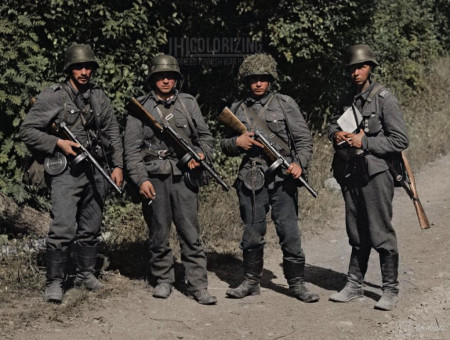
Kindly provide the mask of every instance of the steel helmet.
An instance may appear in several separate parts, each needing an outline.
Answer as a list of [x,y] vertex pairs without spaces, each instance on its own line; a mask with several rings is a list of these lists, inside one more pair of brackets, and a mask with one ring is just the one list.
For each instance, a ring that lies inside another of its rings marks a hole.
[[89,45],[81,44],[76,44],[71,46],[67,49],[65,53],[65,57],[64,72],[68,72],[71,65],[82,63],[93,63],[97,69],[99,65],[95,59],[94,53],[92,49]]
[[277,64],[274,58],[270,55],[262,53],[258,53],[246,57],[243,61],[239,69],[239,77],[242,79],[255,75],[269,75],[272,79],[272,81],[278,79],[277,70],[276,71]]
[[150,70],[149,79],[153,75],[157,73],[164,72],[172,72],[176,73],[179,78],[179,79],[183,79],[178,62],[176,58],[170,55],[161,54],[163,55],[158,55],[153,58],[152,60],[152,64]]
[[347,67],[357,64],[363,63],[366,62],[370,62],[374,64],[375,66],[379,66],[379,64],[375,57],[375,55],[373,51],[368,45],[362,44],[358,44],[356,45],[350,46],[347,56]]

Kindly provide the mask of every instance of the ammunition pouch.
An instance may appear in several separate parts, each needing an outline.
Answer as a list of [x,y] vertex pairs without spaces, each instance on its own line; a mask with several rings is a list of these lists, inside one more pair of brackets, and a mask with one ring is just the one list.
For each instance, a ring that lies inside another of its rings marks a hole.
[[210,174],[206,171],[202,170],[204,169],[199,167],[192,170],[185,171],[183,174],[184,180],[187,187],[194,191],[198,191],[199,187],[201,187],[209,184],[210,182]]
[[44,166],[44,157],[34,156],[30,157],[26,163],[24,171],[22,178],[22,182],[26,185],[32,185],[37,187],[40,189],[45,188],[46,186]]
[[335,158],[333,162],[333,167],[335,174],[336,179],[340,182],[344,182],[346,185],[350,185],[365,186],[369,180],[369,176],[367,160],[364,151],[360,149],[350,148],[344,148],[337,150]]

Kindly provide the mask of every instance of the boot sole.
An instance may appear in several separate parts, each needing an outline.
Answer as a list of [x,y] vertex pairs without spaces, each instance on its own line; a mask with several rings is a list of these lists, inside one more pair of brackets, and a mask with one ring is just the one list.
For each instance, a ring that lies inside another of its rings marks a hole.
[[364,295],[356,295],[358,296],[354,296],[346,300],[342,300],[335,298],[330,297],[329,300],[330,301],[340,303],[344,303],[349,302],[355,299],[364,297]]
[[227,298],[240,299],[244,298],[248,296],[254,296],[262,294],[258,291],[256,292],[252,292],[248,294],[242,296],[240,295],[233,295],[233,293],[226,292],[226,296]]

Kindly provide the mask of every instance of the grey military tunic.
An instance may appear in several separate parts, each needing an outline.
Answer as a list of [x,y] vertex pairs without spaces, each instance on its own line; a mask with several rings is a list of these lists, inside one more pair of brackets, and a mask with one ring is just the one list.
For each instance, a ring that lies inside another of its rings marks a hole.
[[[241,217],[245,225],[240,249],[246,250],[259,247],[265,244],[264,237],[267,228],[266,216],[270,209],[281,244],[284,260],[295,263],[304,262],[304,255],[301,245],[301,237],[298,225],[298,199],[297,186],[292,177],[280,171],[272,178],[268,179],[260,190],[253,192],[244,186],[243,182],[246,172],[256,163],[264,174],[270,164],[262,149],[254,147],[247,152],[236,145],[237,133],[227,130],[221,142],[223,152],[229,156],[243,156],[239,171],[238,178],[235,185],[239,199]],[[259,130],[272,143],[274,134],[282,139],[290,148],[290,153],[284,155],[289,162],[297,162],[305,171],[310,160],[312,152],[312,136],[301,111],[295,101],[289,96],[273,93],[269,93],[258,100],[248,97],[232,104],[231,109],[249,131]],[[262,128],[258,127],[250,115],[245,112],[246,107],[260,113],[261,118],[271,132],[270,134]],[[281,153],[285,153],[280,146],[275,144]],[[260,111],[264,107],[264,112]]]
[[[96,118],[92,120],[93,128],[98,129],[105,138],[106,147],[110,147],[113,168],[123,167],[122,144],[119,128],[108,98],[100,87],[93,85],[85,93],[80,94],[67,83],[66,89],[60,84],[56,84],[42,91],[27,115],[20,129],[20,137],[29,147],[50,157],[57,149],[56,143],[59,137],[48,133],[48,128],[53,121],[60,122],[64,121],[82,143],[87,142],[87,133],[82,124],[73,125],[82,109],[89,103]],[[75,240],[82,246],[93,246],[98,243],[100,230],[105,193],[109,185],[103,177],[85,161],[76,166],[70,163],[69,157],[69,164],[63,173],[54,176],[46,175],[50,186],[52,207],[52,221],[47,239],[47,247],[51,249],[59,249],[66,250]]]
[[[397,98],[388,89],[383,89],[375,96],[371,102],[366,101],[375,83],[371,83],[369,89],[363,93],[344,99],[336,115],[332,117],[328,132],[330,140],[333,141],[336,151],[339,147],[334,141],[334,134],[341,130],[337,121],[346,108],[354,104],[362,114],[363,118],[360,126],[365,132],[362,142],[368,177],[367,181],[360,181],[357,174],[349,174],[352,170],[348,168],[349,161],[344,159],[336,152],[333,162],[334,175],[341,186],[346,206],[346,225],[350,244],[354,247],[370,251],[371,246],[381,253],[390,254],[398,252],[395,232],[391,223],[392,217],[392,201],[394,193],[394,183],[385,159],[407,148],[409,142],[403,117]],[[346,181],[345,176],[349,177]]]
[[[173,255],[169,243],[170,228],[173,220],[179,237],[183,264],[188,282],[188,290],[194,291],[207,288],[206,258],[200,236],[198,216],[198,188],[187,186],[184,179],[185,168],[180,166],[178,158],[164,138],[150,127],[149,123],[129,115],[127,121],[124,143],[126,168],[131,179],[138,188],[146,181],[150,181],[156,192],[156,197],[150,205],[146,199],[142,204],[143,214],[149,229],[151,259],[150,264],[151,274],[158,283],[175,283]],[[213,138],[203,117],[196,101],[190,94],[177,93],[167,102],[160,101],[152,90],[149,95],[138,99],[150,114],[162,125],[163,121],[160,115],[166,110],[177,128],[183,131],[191,140],[195,150],[204,154],[211,160],[213,147]],[[164,109],[158,109],[158,105],[165,105]]]

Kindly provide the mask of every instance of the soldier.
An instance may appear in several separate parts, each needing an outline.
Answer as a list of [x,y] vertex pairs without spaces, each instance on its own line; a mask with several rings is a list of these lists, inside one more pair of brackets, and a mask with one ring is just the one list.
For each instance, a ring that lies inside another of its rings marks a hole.
[[20,129],[20,137],[32,149],[47,155],[46,179],[50,189],[52,206],[51,213],[53,218],[46,241],[46,256],[47,278],[44,296],[45,301],[58,303],[62,302],[69,248],[75,246],[76,273],[75,286],[85,286],[88,290],[96,291],[102,288],[101,284],[94,275],[105,194],[110,185],[96,168],[92,167],[90,163],[79,156],[77,152],[80,145],[72,141],[61,138],[48,132],[52,122],[65,123],[89,151],[97,157],[100,164],[107,164],[105,154],[111,154],[113,166],[111,178],[119,187],[122,183],[123,175],[122,143],[118,124],[108,98],[100,87],[92,83],[91,79],[99,65],[90,46],[82,44],[69,46],[65,53],[64,71],[67,75],[66,81],[43,90],[27,115]]
[[[178,159],[173,145],[167,142],[161,134],[155,132],[147,122],[129,115],[127,121],[124,143],[126,166],[132,181],[139,188],[139,192],[143,198],[142,207],[144,217],[149,229],[151,261],[150,259],[150,270],[157,284],[153,292],[153,297],[166,299],[170,296],[175,280],[173,254],[168,242],[172,221],[174,222],[180,243],[181,257],[187,280],[187,294],[201,304],[209,305],[217,303],[216,297],[210,295],[207,289],[208,285],[205,254],[200,236],[198,216],[198,183],[193,176],[200,164],[193,159],[187,161]],[[147,95],[137,99],[144,107],[161,125],[165,122],[192,142],[201,159],[212,157],[213,147],[213,139],[196,101],[191,95],[180,92],[183,79],[177,60],[169,55],[159,55],[153,58],[149,78],[152,89]]]
[[388,90],[373,80],[371,76],[374,68],[379,65],[371,48],[367,45],[355,45],[350,47],[348,54],[347,69],[354,86],[352,92],[340,103],[337,113],[331,120],[329,127],[329,138],[333,143],[336,151],[333,161],[334,176],[341,186],[345,204],[347,234],[352,248],[346,286],[339,292],[331,295],[330,301],[345,302],[363,296],[362,286],[368,263],[370,252],[372,247],[379,253],[383,287],[383,294],[380,300],[376,303],[375,308],[383,310],[393,310],[398,300],[398,252],[396,235],[392,225],[392,203],[394,192],[394,180],[390,172],[387,161],[397,155],[409,145],[404,119],[396,97]]
[[[244,229],[240,247],[243,253],[244,280],[237,288],[229,289],[225,294],[231,298],[239,298],[260,293],[260,284],[263,268],[264,237],[266,232],[266,216],[271,207],[271,216],[275,224],[283,254],[283,269],[292,295],[303,302],[315,302],[319,300],[319,296],[308,291],[304,281],[305,257],[301,245],[301,236],[298,225],[298,191],[296,181],[307,167],[312,153],[312,137],[304,118],[297,104],[291,97],[273,92],[271,86],[277,78],[276,63],[272,56],[265,54],[255,54],[245,58],[239,69],[239,76],[248,91],[244,98],[232,104],[231,109],[247,128],[249,132],[239,135],[232,131],[227,131],[221,143],[223,152],[229,156],[244,156],[234,185],[238,195],[241,218],[244,223]],[[271,164],[263,151],[262,145],[252,137],[257,129],[289,160],[290,166],[285,173],[279,168],[270,174],[268,169]]]

